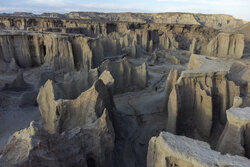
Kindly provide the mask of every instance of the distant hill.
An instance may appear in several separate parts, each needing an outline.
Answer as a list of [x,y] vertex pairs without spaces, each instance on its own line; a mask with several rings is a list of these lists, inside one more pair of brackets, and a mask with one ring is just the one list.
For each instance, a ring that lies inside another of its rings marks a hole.
[[44,13],[40,15],[35,15],[31,13],[19,12],[20,13],[6,14],[1,15],[16,16],[19,14],[19,16],[30,17],[37,16],[42,17],[68,19],[79,19],[90,20],[90,19],[106,21],[117,21],[132,22],[151,23],[155,23],[178,24],[190,24],[201,25],[218,29],[225,31],[232,31],[240,26],[244,25],[244,21],[240,19],[237,19],[230,15],[216,14],[203,14],[181,13],[109,13],[87,12],[72,12],[64,14],[54,13]]

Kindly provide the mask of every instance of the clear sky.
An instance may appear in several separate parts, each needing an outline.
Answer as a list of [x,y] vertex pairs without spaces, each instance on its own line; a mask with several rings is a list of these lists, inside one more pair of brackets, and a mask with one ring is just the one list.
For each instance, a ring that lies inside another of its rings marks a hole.
[[0,0],[0,13],[7,12],[5,13],[18,12],[32,12],[37,14],[45,12],[51,12],[66,13],[72,11],[85,11],[108,12],[151,12],[155,13],[158,12],[180,12],[199,13],[222,14],[229,14],[234,16],[234,17],[250,21],[250,0]]

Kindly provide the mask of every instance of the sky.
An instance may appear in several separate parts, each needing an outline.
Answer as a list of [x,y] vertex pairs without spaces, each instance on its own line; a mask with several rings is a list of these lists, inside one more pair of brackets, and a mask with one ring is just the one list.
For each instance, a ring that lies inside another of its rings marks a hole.
[[31,12],[37,14],[48,12],[67,13],[73,11],[84,11],[107,12],[144,12],[149,13],[172,12],[184,12],[193,13],[216,14],[228,14],[232,15],[237,18],[243,19],[250,22],[250,0],[0,0],[0,13],[25,12]]

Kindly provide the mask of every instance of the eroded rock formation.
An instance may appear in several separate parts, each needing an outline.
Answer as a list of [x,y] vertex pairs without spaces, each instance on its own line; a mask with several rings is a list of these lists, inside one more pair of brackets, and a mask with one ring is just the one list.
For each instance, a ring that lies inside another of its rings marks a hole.
[[[31,122],[30,127],[15,133],[11,136],[7,144],[0,161],[0,165],[27,167],[35,166],[40,167],[49,166],[87,166],[91,165],[98,166],[111,166],[112,162],[111,156],[114,146],[114,140],[115,136],[111,120],[110,119],[115,109],[112,96],[101,79],[100,79],[95,82],[91,88],[84,92],[77,98],[74,100],[56,99],[61,96],[55,92],[58,91],[50,80],[41,88],[37,98],[37,100],[42,118],[42,123],[38,122]],[[110,86],[112,86],[113,78],[109,77],[104,81]]]
[[25,81],[23,77],[23,70],[19,70],[17,74],[15,79],[10,83],[5,84],[3,88],[1,89],[6,90],[19,91],[28,90],[26,89],[31,89],[32,87],[31,85],[26,82]]
[[149,145],[147,157],[147,167],[164,167],[168,166],[189,167],[201,167],[222,166],[220,167],[232,166],[247,167],[250,163],[249,159],[237,156],[226,155],[222,155],[218,152],[211,150],[210,146],[207,143],[196,140],[191,139],[183,136],[176,136],[170,133],[165,132],[161,132],[159,136],[151,138]]
[[[248,25],[242,26],[244,22],[225,15],[210,15],[179,13],[145,14],[141,13],[116,13],[72,12],[67,14],[48,13],[40,15],[34,15],[30,13],[16,13],[6,16],[0,14],[0,87],[5,89],[0,90],[0,166],[41,167],[95,166],[142,167],[146,166],[146,156],[149,142],[148,159],[148,166],[193,166],[249,166],[249,160],[235,156],[223,155],[211,150],[208,144],[186,138],[189,137],[208,142],[212,148],[217,147],[223,153],[230,153],[250,157],[249,130],[250,124],[240,120],[242,114],[231,115],[225,112],[231,107],[239,107],[250,106],[250,76],[249,63],[246,53],[242,56],[244,45],[248,43],[247,29]],[[187,137],[175,136],[161,131],[166,131]],[[23,75],[20,71],[15,80],[17,70],[24,71]],[[12,134],[7,144],[7,139]]]
[[[40,15],[41,17],[48,18],[71,19],[97,20],[113,21],[118,22],[116,21],[129,22],[154,23],[177,24],[187,24],[202,25],[218,29],[229,30],[240,26],[244,24],[244,20],[237,19],[230,15],[226,15],[220,14],[219,15],[213,14],[203,14],[181,13],[151,13],[107,13],[85,12],[71,12],[66,14],[52,13],[44,13]],[[16,13],[10,14],[3,14],[3,16],[12,16],[16,17],[18,16],[27,17],[31,17],[38,16],[31,13]],[[25,27],[29,22],[30,24],[29,18],[22,19],[18,18],[20,19],[16,19],[16,24]],[[14,23],[8,20],[2,21],[8,26]],[[24,21],[27,21],[27,23],[23,24]]]
[[129,62],[127,58],[122,58],[124,59],[114,61],[110,60],[107,60],[102,63],[99,69],[101,72],[105,70],[108,70],[114,78],[114,89],[115,93],[119,93],[122,92],[129,90],[130,87],[133,86],[141,89],[146,87],[148,78],[147,77],[147,67],[146,63],[144,63],[140,65],[136,65],[130,62]]
[[207,139],[211,137],[213,132],[219,124],[224,125],[226,122],[226,109],[230,108],[233,104],[234,97],[240,95],[240,89],[234,82],[227,79],[227,74],[230,68],[230,63],[222,65],[218,62],[211,60],[204,56],[192,55],[188,66],[190,70],[183,71],[177,81],[176,79],[178,72],[176,71],[172,71],[167,79],[166,98],[167,108],[165,108],[168,112],[167,130],[174,133],[184,135],[195,138],[203,138]]
[[19,131],[15,133],[11,136],[0,161],[0,166],[21,167],[52,167],[50,166],[59,167],[64,166],[62,167],[74,166],[78,167],[83,166],[88,166],[91,164],[97,166],[107,166],[107,167],[111,165],[111,153],[113,149],[114,145],[114,133],[112,125],[107,110],[105,109],[100,117],[96,120],[90,124],[86,126],[78,127],[73,128],[64,132],[60,134],[57,133],[52,135],[42,128],[42,126],[37,122],[31,122],[29,128]]
[[[65,48],[64,52],[60,51],[58,56],[65,59],[58,59],[62,63],[70,58],[71,62],[68,68],[75,66],[78,68],[84,65],[88,67],[92,65],[95,67],[100,64],[102,56],[100,55],[112,56],[120,54],[123,49],[127,50],[131,56],[136,57],[139,48],[151,52],[158,48],[163,49],[178,49],[187,50],[193,53],[210,56],[223,57],[242,57],[244,46],[244,35],[235,33],[220,32],[220,31],[210,28],[198,25],[180,24],[167,24],[139,23],[115,22],[98,22],[92,21],[90,27],[89,22],[85,21],[48,19],[37,18],[32,20],[26,19],[30,21],[26,26],[28,30],[35,31],[65,33],[65,32],[70,34],[71,30],[66,29],[74,29],[71,34],[80,34],[88,36],[101,38],[100,41],[89,42],[92,40],[87,40],[91,45],[90,50],[86,44],[86,40],[77,38],[71,41],[67,36],[63,35],[64,37],[48,39],[48,44],[42,40],[38,37],[23,36],[19,34],[15,35],[3,35],[1,44],[4,48],[2,52],[5,53],[9,52],[12,55],[16,55],[15,51],[21,51],[16,60],[18,64],[24,67],[28,67],[33,64],[38,64],[44,61],[42,55],[46,55],[42,52],[50,53],[48,59],[54,56],[57,52],[52,53],[46,48],[57,47],[57,43],[60,44],[59,50]],[[13,25],[10,26],[23,29],[13,17]],[[27,39],[31,39],[35,44],[41,46],[32,48],[34,44],[30,44]],[[15,41],[21,41],[23,46],[16,46]],[[91,63],[90,59],[91,55],[89,50],[95,53],[93,53],[93,62]],[[3,17],[2,24],[5,24],[8,28],[7,22]],[[74,65],[70,57],[74,56],[75,63]],[[38,53],[35,55],[31,52],[29,46],[31,45],[32,52]],[[26,59],[18,59],[18,57],[22,57],[23,54]],[[8,41],[10,45],[4,49]],[[45,44],[45,51],[40,51],[44,46]],[[88,66],[84,64],[88,61]],[[13,42],[12,38],[16,38]],[[80,44],[82,40],[84,44]],[[78,53],[80,55],[74,55]]]
[[81,94],[80,96],[73,100],[67,100],[57,99],[61,96],[57,93],[53,93],[58,90],[55,89],[53,85],[52,81],[49,80],[40,90],[38,95],[37,100],[43,121],[43,125],[46,130],[51,134],[56,133],[60,133],[66,130],[74,128],[80,125],[80,127],[93,122],[102,115],[105,108],[107,108],[108,112],[112,114],[113,108],[113,103],[114,102],[110,101],[112,96],[108,91],[102,80],[97,80],[91,88]]
[[250,151],[249,153],[250,143],[249,141],[250,133],[249,129],[250,125],[250,108],[248,107],[246,108],[230,108],[227,112],[227,123],[225,128],[218,142],[216,150],[220,151],[222,153],[229,153],[234,155],[238,155],[250,157]]

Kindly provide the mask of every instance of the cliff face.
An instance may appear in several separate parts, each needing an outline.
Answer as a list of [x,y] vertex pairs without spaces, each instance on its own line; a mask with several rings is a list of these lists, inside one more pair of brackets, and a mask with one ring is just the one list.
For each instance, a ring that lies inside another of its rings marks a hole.
[[42,123],[39,121],[32,121],[29,127],[13,134],[10,138],[0,160],[0,166],[18,166],[22,167],[27,166],[48,167],[53,166],[57,167],[62,166],[89,166],[89,164],[108,167],[111,166],[112,161],[111,156],[114,146],[115,135],[112,123],[112,115],[115,108],[113,101],[112,95],[108,90],[111,85],[112,87],[113,78],[104,74],[109,78],[105,78],[106,86],[101,79],[97,80],[92,87],[73,100],[59,99],[62,92],[54,85],[52,81],[48,80],[44,86],[40,89],[37,100],[42,119]]
[[[177,49],[188,50],[193,53],[202,54],[209,56],[226,57],[235,57],[240,58],[242,55],[244,47],[244,36],[239,34],[223,33],[217,30],[205,27],[199,25],[169,24],[137,23],[115,22],[101,22],[81,20],[48,19],[38,18],[28,18],[24,19],[12,18],[7,18],[1,17],[0,23],[8,29],[23,29],[31,31],[41,31],[67,33],[76,33],[94,37],[106,37],[102,39],[104,54],[110,56],[115,53],[119,54],[121,49],[125,47],[138,46],[147,51],[151,52],[158,48],[163,49]],[[92,45],[100,46],[97,43]],[[25,24],[25,27],[21,26]]]
[[59,71],[68,72],[74,70],[82,70],[87,71],[91,69],[92,67],[97,66],[102,62],[105,53],[103,47],[104,41],[97,39],[90,39],[90,38],[77,35],[63,35],[59,34],[55,35],[38,33],[15,33],[13,34],[5,33],[0,35],[0,59],[6,63],[11,63],[13,58],[19,67],[26,68],[36,66],[40,66],[45,64],[55,71]]
[[0,161],[0,166],[10,167],[14,167],[18,166],[23,167],[34,167],[32,166],[41,167],[51,167],[74,166],[78,167],[83,166],[88,166],[92,164],[99,166],[109,167],[112,163],[111,159],[111,155],[114,145],[114,131],[107,111],[104,111],[102,115],[95,121],[87,126],[79,128],[74,128],[61,134],[54,134],[52,135],[43,129],[39,122],[31,122],[29,127],[25,129],[18,131],[11,136],[2,157]]
[[191,24],[202,25],[218,29],[229,30],[244,24],[244,21],[239,19],[235,19],[233,16],[229,15],[221,15],[203,14],[181,13],[106,13],[84,12],[71,12],[63,15],[56,14],[54,13],[48,14],[43,14],[42,17],[62,18],[81,19],[86,19],[90,20],[90,19],[110,21],[123,21],[128,22],[155,23],[178,24]]
[[230,64],[219,65],[221,62],[215,62],[212,60],[208,60],[205,56],[192,55],[188,66],[190,70],[184,71],[175,83],[177,72],[171,72],[167,84],[166,90],[167,108],[165,109],[168,113],[167,130],[177,134],[184,134],[187,136],[194,138],[203,138],[203,140],[207,140],[211,138],[216,131],[217,127],[226,123],[226,109],[230,108],[233,104],[233,100],[235,96],[239,96],[240,92],[240,88],[234,82],[227,79],[227,74],[230,68]]
[[241,58],[243,53],[244,47],[244,35],[242,34],[233,34],[219,33],[216,38],[211,40],[208,44],[206,50],[202,50],[201,53],[201,54],[214,56],[222,57],[226,57],[227,55],[230,57]]
[[107,60],[102,63],[99,69],[101,72],[105,70],[108,70],[114,78],[114,91],[115,93],[119,93],[127,91],[132,87],[134,88],[138,88],[142,89],[146,87],[147,85],[148,76],[147,71],[147,66],[145,63],[140,65],[134,65],[133,63],[129,62],[127,58],[123,58],[122,60],[115,61]]
[[227,112],[227,123],[221,136],[218,142],[216,150],[217,150],[224,154],[229,153],[233,155],[238,155],[245,156],[249,158],[250,156],[249,147],[250,149],[249,134],[250,116],[249,112],[250,110],[249,106],[245,108],[230,108]]

